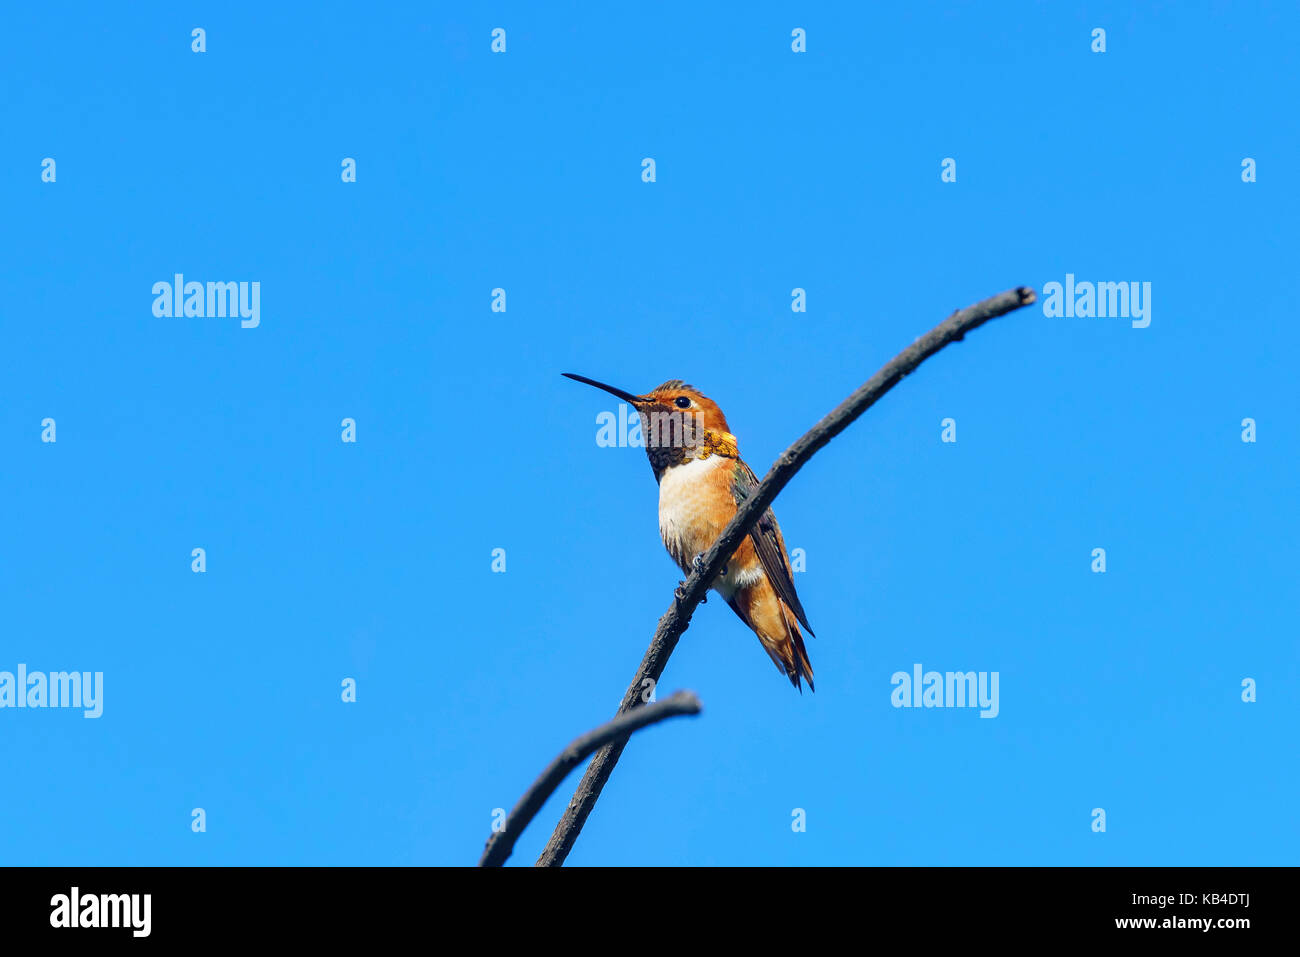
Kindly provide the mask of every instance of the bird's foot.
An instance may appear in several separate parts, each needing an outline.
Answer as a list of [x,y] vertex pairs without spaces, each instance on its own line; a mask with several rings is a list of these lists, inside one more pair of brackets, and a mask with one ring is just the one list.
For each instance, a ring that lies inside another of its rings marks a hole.
[[[704,564],[704,553],[696,553],[692,561],[692,564],[695,570],[700,570]],[[725,576],[727,572],[727,567],[724,563],[719,573],[720,576]]]

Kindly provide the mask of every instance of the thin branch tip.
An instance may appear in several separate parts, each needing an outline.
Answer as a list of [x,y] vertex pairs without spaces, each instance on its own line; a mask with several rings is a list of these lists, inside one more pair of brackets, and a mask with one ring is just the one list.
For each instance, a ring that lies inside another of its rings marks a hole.
[[624,708],[610,721],[576,739],[564,748],[536,780],[511,811],[500,830],[493,833],[486,842],[479,867],[502,866],[509,857],[518,838],[570,771],[590,754],[612,743],[622,744],[635,732],[651,725],[676,716],[697,715],[702,711],[701,699],[692,691],[679,691],[662,700],[631,708]]

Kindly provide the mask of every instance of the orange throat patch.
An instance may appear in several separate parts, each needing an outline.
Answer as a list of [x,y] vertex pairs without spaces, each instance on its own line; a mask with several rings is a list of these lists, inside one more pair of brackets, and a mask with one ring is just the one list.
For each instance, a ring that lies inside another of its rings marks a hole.
[[698,448],[694,458],[699,459],[706,459],[716,455],[728,458],[738,458],[738,447],[736,437],[729,433],[704,429],[703,434],[703,441]]

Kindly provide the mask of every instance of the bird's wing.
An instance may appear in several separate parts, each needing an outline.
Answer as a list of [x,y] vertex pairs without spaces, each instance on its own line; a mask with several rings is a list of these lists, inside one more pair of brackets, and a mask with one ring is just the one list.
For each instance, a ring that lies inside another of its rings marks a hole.
[[[781,531],[770,507],[764,513],[750,531],[750,538],[764,570],[778,596],[794,613],[800,624],[815,637],[794,587],[791,571]],[[759,485],[759,480],[746,463],[737,458],[733,473],[732,492],[738,507]]]

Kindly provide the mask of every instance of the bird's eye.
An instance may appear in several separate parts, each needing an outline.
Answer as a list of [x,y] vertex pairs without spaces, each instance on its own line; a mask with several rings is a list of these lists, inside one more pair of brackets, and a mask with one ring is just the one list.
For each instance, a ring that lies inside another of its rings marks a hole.
[[690,407],[691,401],[689,397],[685,396],[680,396],[675,399],[675,404],[678,408],[685,409]]

